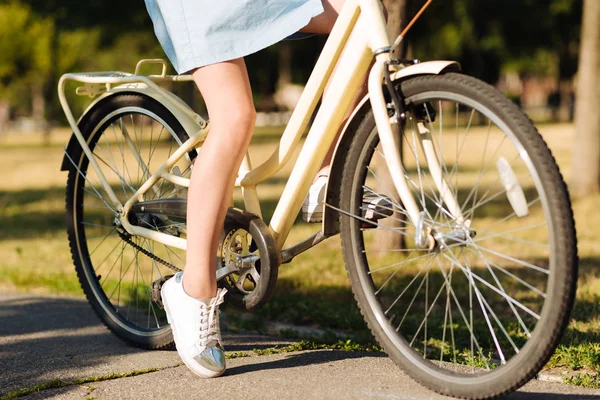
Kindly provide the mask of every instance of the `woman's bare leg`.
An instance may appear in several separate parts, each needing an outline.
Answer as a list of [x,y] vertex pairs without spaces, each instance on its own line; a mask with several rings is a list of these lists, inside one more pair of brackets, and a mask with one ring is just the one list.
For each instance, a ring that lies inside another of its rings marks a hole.
[[193,168],[188,195],[187,216],[187,247],[186,264],[183,283],[186,294],[196,298],[213,298],[216,294],[216,256],[219,237],[221,232],[227,208],[230,204],[237,172],[249,144],[255,121],[255,111],[246,66],[242,58],[199,68],[193,72],[193,77],[202,95],[207,107],[210,123],[210,133],[200,149]]

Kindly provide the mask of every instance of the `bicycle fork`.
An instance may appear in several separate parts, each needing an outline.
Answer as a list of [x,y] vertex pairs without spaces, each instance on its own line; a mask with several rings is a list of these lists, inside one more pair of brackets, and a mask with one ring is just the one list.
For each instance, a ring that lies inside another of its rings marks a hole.
[[[394,186],[397,191],[409,217],[410,221],[416,229],[415,240],[417,247],[431,250],[437,245],[433,230],[425,223],[425,211],[420,209],[408,185],[399,151],[401,137],[397,138],[393,133],[387,106],[383,92],[382,80],[390,58],[389,53],[381,53],[376,56],[376,60],[371,70],[368,80],[368,87],[371,104],[374,115],[383,152]],[[427,163],[435,184],[450,213],[459,226],[469,228],[470,221],[465,221],[458,202],[443,176],[442,169],[434,148],[429,131],[423,124],[418,123],[419,138]]]

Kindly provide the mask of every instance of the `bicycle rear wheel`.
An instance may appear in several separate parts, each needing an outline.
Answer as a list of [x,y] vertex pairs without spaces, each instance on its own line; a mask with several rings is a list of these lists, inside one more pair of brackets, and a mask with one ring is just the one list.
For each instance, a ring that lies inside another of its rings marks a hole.
[[[116,224],[118,213],[108,199],[95,170],[89,167],[89,160],[83,152],[69,153],[70,163],[66,194],[67,229],[71,253],[82,288],[94,310],[106,326],[120,338],[139,347],[155,349],[170,346],[173,339],[164,311],[153,302],[151,296],[151,282],[174,273],[156,259],[161,259],[183,269],[184,251],[138,237],[132,237],[126,240],[118,234]],[[117,94],[100,101],[83,117],[79,127],[104,175],[122,204],[131,197],[141,184],[189,137],[173,115],[156,100],[142,94]],[[176,236],[185,236],[185,220],[146,213],[132,216],[138,225]],[[187,197],[186,190],[165,181],[160,181],[146,193],[144,200]],[[179,161],[173,172],[187,178],[191,172],[191,162],[197,151],[191,151]]]
[[[413,78],[400,83],[408,111],[402,131],[402,152],[405,176],[424,217],[424,227],[430,229],[437,241],[432,249],[423,249],[415,246],[415,231],[391,183],[384,178],[388,173],[372,113],[367,114],[356,132],[345,162],[341,190],[342,208],[353,215],[361,216],[363,196],[373,190],[392,199],[394,215],[367,226],[367,221],[340,215],[340,225],[344,257],[354,293],[362,312],[374,335],[393,361],[420,383],[440,393],[466,398],[490,398],[510,392],[531,379],[551,356],[568,321],[574,297],[577,277],[577,262],[575,229],[567,190],[553,157],[536,129],[517,107],[492,87],[473,78],[457,74]],[[453,217],[438,190],[421,145],[421,139],[430,140],[442,169],[441,173],[458,202],[466,221],[460,221]],[[382,248],[380,243],[390,243],[394,246]]]

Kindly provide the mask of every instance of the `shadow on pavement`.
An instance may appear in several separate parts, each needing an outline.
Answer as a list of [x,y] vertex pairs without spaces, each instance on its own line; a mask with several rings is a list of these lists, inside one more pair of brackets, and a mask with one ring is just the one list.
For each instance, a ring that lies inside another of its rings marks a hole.
[[69,379],[75,377],[81,377],[83,372],[91,373],[94,367],[102,366],[98,372],[108,371],[108,364],[110,359],[145,352],[129,346],[119,340],[102,325],[85,300],[53,297],[49,296],[3,295],[0,299],[0,361],[3,370],[0,379],[0,396],[16,388],[31,386],[54,379]]
[[[16,389],[30,387],[57,379],[67,381],[82,377],[103,376],[113,373],[128,372],[150,368],[178,365],[181,361],[174,350],[150,351],[135,348],[123,342],[105,328],[84,299],[20,294],[0,294],[0,397]],[[261,363],[257,357],[257,364],[230,370],[231,374],[289,366],[296,366],[335,361],[342,359],[368,356],[380,356],[369,353],[357,353],[318,351],[305,354],[292,354],[281,362]],[[290,345],[290,341],[250,334],[224,333],[224,342],[228,351],[239,352],[271,347]],[[61,394],[75,389],[76,385],[61,389]]]
[[558,394],[554,393],[534,392],[517,392],[503,398],[510,400],[600,400],[600,394],[596,395],[570,394]]
[[314,350],[306,353],[290,353],[286,358],[279,360],[264,362],[259,362],[242,366],[229,368],[226,373],[229,376],[264,370],[290,368],[328,363],[348,359],[352,359],[370,357],[388,357],[381,353],[355,352],[324,350]]

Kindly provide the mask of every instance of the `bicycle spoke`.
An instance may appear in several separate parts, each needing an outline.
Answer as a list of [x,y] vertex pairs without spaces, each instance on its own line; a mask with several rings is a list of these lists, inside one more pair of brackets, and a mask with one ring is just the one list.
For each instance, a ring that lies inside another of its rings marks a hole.
[[[100,270],[100,269],[104,263],[112,254],[119,245],[120,244],[118,241],[108,254],[101,262],[97,264],[96,274],[98,274]],[[111,274],[110,273],[112,270],[112,268],[108,273],[107,276]],[[122,255],[122,252],[121,253]]]
[[481,250],[488,253],[495,255],[506,260],[511,261],[517,264],[534,270],[546,274],[550,274],[549,270],[543,268],[533,264],[518,259],[514,257],[508,256],[487,248],[480,245],[473,245],[477,250]]
[[[456,305],[466,327],[470,334],[471,356],[472,358],[474,354],[474,346],[476,347],[479,354],[483,356],[483,351],[480,346],[478,341],[473,331],[473,324],[471,298],[470,299],[470,318],[468,321],[454,290],[448,283],[448,278],[442,267],[439,259],[437,259],[440,270],[444,279],[445,283],[450,289],[451,295],[453,300]],[[484,356],[483,358],[486,364],[487,369],[489,369],[489,364]],[[474,364],[473,357],[470,361]]]
[[114,227],[113,226],[98,224],[83,221],[82,224],[84,225],[96,227],[106,228],[110,229],[114,229]]
[[123,137],[119,146],[119,142],[118,137],[117,135],[114,122],[111,125],[112,131],[118,146],[122,162],[122,170],[124,174],[126,174],[130,182],[132,182],[133,181],[128,166],[126,162],[124,147],[124,139]]
[[[429,307],[427,298],[428,294],[428,284],[429,280],[426,278],[425,301],[425,314],[423,319],[416,332],[413,336],[412,342],[411,340],[410,345],[411,347],[418,336],[422,328],[425,327],[424,339],[423,342],[426,343],[427,341],[427,318],[431,312],[437,300],[441,294],[446,285],[445,282],[442,286],[436,295],[436,296]],[[427,351],[425,343],[424,348],[423,354],[426,355]],[[425,276],[428,277],[428,274]]]
[[432,253],[427,253],[427,254],[420,256],[410,260],[406,260],[401,262],[396,263],[372,270],[369,273],[371,274],[375,272],[376,272],[396,266],[400,266],[404,265],[408,263],[414,262],[424,258],[433,257]]
[[95,156],[112,171],[118,176],[125,193],[125,185],[134,193],[137,191],[128,183],[124,177],[122,177],[118,171],[107,163],[103,158],[96,154]]
[[472,241],[476,243],[492,238],[499,238],[507,240],[514,242],[521,243],[531,246],[533,246],[545,249],[549,249],[550,247],[548,244],[544,243],[527,240],[513,237],[501,233],[497,233],[492,235],[488,235],[484,237],[478,237]]
[[[494,272],[487,258],[476,248],[476,253],[484,262],[488,271],[491,274],[498,289],[507,296],[508,296],[506,291]],[[526,325],[521,318],[514,306],[509,300],[507,303],[513,313],[524,330],[529,333],[529,331]]]
[[118,215],[118,214],[108,202],[98,191],[92,183],[90,182],[85,173],[84,174],[81,170],[73,160],[71,156],[65,151],[64,153],[78,173],[85,181],[89,183],[92,188],[94,192],[90,192],[86,189],[83,190],[87,192],[94,194],[97,198],[103,201],[109,210],[111,210],[113,214]]
[[110,295],[107,296],[109,300],[111,299],[118,287],[119,289],[124,277],[127,273],[129,270],[129,269],[134,262],[135,260],[135,258],[132,259],[132,260],[126,268],[124,272],[119,274],[121,275],[120,276],[118,282],[116,283],[115,290],[114,288]]
[[[482,234],[488,232],[499,225],[500,225],[506,222],[517,215],[514,211],[512,213],[491,225],[491,226],[486,227],[486,229],[481,232]],[[528,203],[528,207],[530,207],[540,201],[539,197],[534,200]],[[533,225],[529,225],[529,227],[533,228],[542,226],[546,225],[545,221],[544,223],[535,224]]]
[[[506,362],[504,355],[492,326],[489,316],[484,305],[484,300],[482,295],[473,279],[474,275],[468,262],[466,262],[466,267],[463,271],[467,277],[469,281],[470,285],[474,291],[481,310],[483,312],[487,327],[491,335],[502,364],[505,364]],[[461,264],[456,258],[457,257],[453,257],[456,263]],[[502,292],[507,296],[504,291],[502,288]],[[450,251],[449,254],[453,254]]]
[[[139,263],[135,263],[137,264],[138,272],[138,281],[140,276],[142,280],[142,286],[146,293],[148,297],[149,309],[151,309],[156,321],[157,326],[159,325],[154,308],[152,304],[152,296],[150,292],[149,288],[152,282],[152,280],[150,280],[149,284],[147,284],[144,278],[143,273],[139,265]],[[149,251],[152,253],[152,249],[148,244],[148,240],[143,240],[146,244],[144,247]],[[137,295],[137,291],[136,289],[136,293]],[[139,309],[139,305],[138,303],[138,307]],[[151,261],[154,262],[154,260]]]
[[[97,248],[104,243],[107,238],[118,236],[116,235],[112,235],[113,232],[116,231],[114,228],[113,229],[109,231],[106,235],[103,236],[99,244],[90,252],[90,256],[93,255]],[[94,237],[86,239],[89,241],[97,240],[100,237]]]
[[405,312],[401,320],[396,329],[396,331],[399,331],[401,327],[412,307],[419,293],[419,292],[423,285],[428,275],[428,271],[423,277],[421,280],[421,282],[417,288],[410,302],[406,308]]
[[[512,303],[535,318],[539,320],[540,316],[536,313],[527,307],[510,296],[509,296],[502,292],[492,285],[477,275],[473,273],[471,276],[495,292],[504,298],[508,301]],[[445,254],[442,255],[448,259],[452,262],[464,272],[464,268],[461,264],[456,262],[449,257]]]
[[[422,271],[419,271],[419,272],[410,282],[405,288],[385,311],[384,314],[388,314],[389,312],[396,304],[417,279],[420,275]],[[376,293],[375,291],[375,295],[378,295],[379,293],[389,281],[393,275],[381,286],[381,287]],[[397,270],[393,273],[395,274],[398,270]]]
[[[109,156],[113,166],[109,166],[109,168],[116,172],[117,168],[118,168],[111,149],[110,144],[105,135],[104,137],[104,134],[102,138],[104,142],[107,149],[108,156]],[[126,181],[122,180],[121,181],[121,185],[123,192],[124,196],[126,196],[126,191],[124,186],[128,184]],[[103,150],[101,145],[100,147],[100,142],[97,143],[96,149],[102,150],[104,154],[104,148]],[[108,166],[108,165],[105,161],[104,163]],[[99,157],[96,153],[95,156]]]

